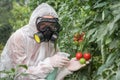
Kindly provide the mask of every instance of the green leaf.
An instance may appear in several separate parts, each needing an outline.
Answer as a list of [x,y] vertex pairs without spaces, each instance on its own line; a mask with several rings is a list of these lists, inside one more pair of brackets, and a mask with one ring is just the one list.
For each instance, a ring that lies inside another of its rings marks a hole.
[[18,67],[22,67],[23,68],[28,69],[27,65],[18,65]]
[[116,58],[116,54],[115,53],[111,53],[108,57],[105,63],[107,67],[112,65],[114,61]]
[[120,45],[118,45],[119,41],[118,40],[114,40],[110,43],[109,48],[111,49],[116,48]]
[[120,80],[120,71],[119,69],[116,73],[116,80]]
[[108,77],[110,77],[110,78],[106,80],[114,80],[116,77],[116,75],[114,74]]
[[90,39],[89,42],[92,42],[96,40],[98,31],[95,31],[95,32]]
[[97,74],[98,76],[98,74],[102,74],[102,72],[106,70],[106,69],[112,65],[116,57],[115,54],[110,54],[107,59],[105,63],[106,64],[104,64],[98,69]]
[[112,39],[110,38],[106,38],[105,43],[106,45],[110,43],[111,41],[112,43]]
[[102,20],[104,20],[105,16],[105,12],[103,10],[102,15]]
[[108,23],[110,24],[107,24],[108,29],[111,35],[114,31],[116,27],[117,28],[119,26],[114,26],[117,21],[120,20],[120,14],[116,15],[118,16],[115,16],[114,20],[111,22]]
[[91,21],[87,23],[84,28],[86,28],[90,26],[94,21]]
[[104,2],[97,4],[93,7],[95,8],[99,8],[107,5],[109,3],[105,2]]
[[100,67],[99,68],[97,72],[97,75],[102,74],[102,72],[108,67],[104,64]]
[[96,31],[98,31],[97,36],[97,41],[99,41],[103,39],[104,39],[104,38],[107,33],[107,31],[106,27],[107,29],[106,24],[101,24],[98,30]]
[[[116,61],[117,65],[119,68],[120,70],[120,59],[117,59]],[[120,57],[119,55],[118,57]]]
[[95,27],[94,29],[89,30],[86,36],[86,38],[88,38],[96,31]]
[[30,74],[26,73],[21,73],[22,76],[28,76]]
[[12,70],[10,71],[15,72],[15,69],[13,68],[10,69]]
[[115,9],[119,7],[120,7],[120,2],[118,3],[117,3],[113,5],[110,6],[110,9]]

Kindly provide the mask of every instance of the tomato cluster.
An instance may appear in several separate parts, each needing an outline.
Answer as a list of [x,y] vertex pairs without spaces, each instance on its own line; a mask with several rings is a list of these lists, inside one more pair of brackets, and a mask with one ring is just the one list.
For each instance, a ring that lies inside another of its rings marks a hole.
[[79,62],[82,64],[83,64],[87,63],[85,62],[91,59],[91,54],[87,52],[83,54],[81,53],[83,52],[77,52],[76,55],[76,59],[80,61]]
[[82,32],[80,35],[80,33],[76,33],[73,38],[73,41],[76,43],[82,42],[84,38],[84,34],[86,33]]

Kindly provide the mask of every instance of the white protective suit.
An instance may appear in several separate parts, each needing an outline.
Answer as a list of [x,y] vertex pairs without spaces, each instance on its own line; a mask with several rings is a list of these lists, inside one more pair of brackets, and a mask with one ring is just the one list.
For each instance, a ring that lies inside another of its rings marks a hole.
[[[11,36],[7,42],[1,55],[0,64],[0,70],[9,69],[16,66],[16,65],[23,64],[27,65],[28,66],[27,73],[31,74],[33,74],[28,76],[30,77],[21,77],[18,79],[16,80],[32,80],[30,79],[39,80],[45,80],[46,76],[55,69],[51,66],[49,59],[49,57],[54,55],[54,54],[58,52],[58,49],[55,50],[54,45],[54,44],[50,42],[44,43],[46,42],[43,42],[39,44],[34,40],[33,35],[38,32],[36,28],[35,22],[37,17],[41,17],[43,16],[50,15],[56,18],[58,18],[58,16],[54,9],[52,7],[45,3],[43,3],[37,7],[33,12],[30,18],[29,24],[25,25],[25,26],[19,29],[14,33]],[[59,70],[57,76],[56,75],[56,80],[62,80],[66,75],[71,74],[71,72],[65,68]],[[23,70],[21,69],[20,71],[22,72]],[[0,75],[1,78],[3,76],[1,75]]]

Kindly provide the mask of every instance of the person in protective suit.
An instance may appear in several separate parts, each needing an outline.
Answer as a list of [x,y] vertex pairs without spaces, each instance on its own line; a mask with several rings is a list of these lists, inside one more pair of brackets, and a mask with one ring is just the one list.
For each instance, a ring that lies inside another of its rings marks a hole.
[[[46,3],[42,3],[34,10],[31,16],[28,24],[19,29],[14,33],[11,35],[7,42],[1,55],[0,64],[0,70],[8,70],[17,66],[15,65],[24,64],[28,66],[28,68],[27,70],[21,69],[19,71],[20,73],[23,72],[28,74],[28,76],[19,76],[15,77],[15,80],[63,80],[66,75],[72,74],[73,71],[76,71],[85,66],[85,65],[86,64],[82,65],[74,58],[73,57],[70,61],[68,58],[69,54],[68,54],[64,52],[60,52],[59,48],[56,46],[55,48],[55,41],[57,40],[59,32],[61,31],[61,25],[60,27],[58,16],[56,12],[51,6]],[[2,78],[5,75],[1,75]]]

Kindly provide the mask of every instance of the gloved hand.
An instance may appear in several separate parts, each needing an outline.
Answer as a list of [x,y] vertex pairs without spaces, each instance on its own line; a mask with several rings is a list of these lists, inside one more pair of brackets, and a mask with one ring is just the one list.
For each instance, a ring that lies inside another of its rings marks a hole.
[[50,58],[50,62],[53,67],[62,67],[68,64],[69,60],[67,57],[63,56],[63,53],[66,54],[68,53],[60,52],[58,52],[58,53],[51,57]]
[[80,63],[76,58],[72,58],[69,62],[69,64],[65,67],[70,71],[76,71],[80,69],[85,66],[87,66],[85,65],[90,63],[89,62],[88,60],[86,63],[87,64],[81,64]]

